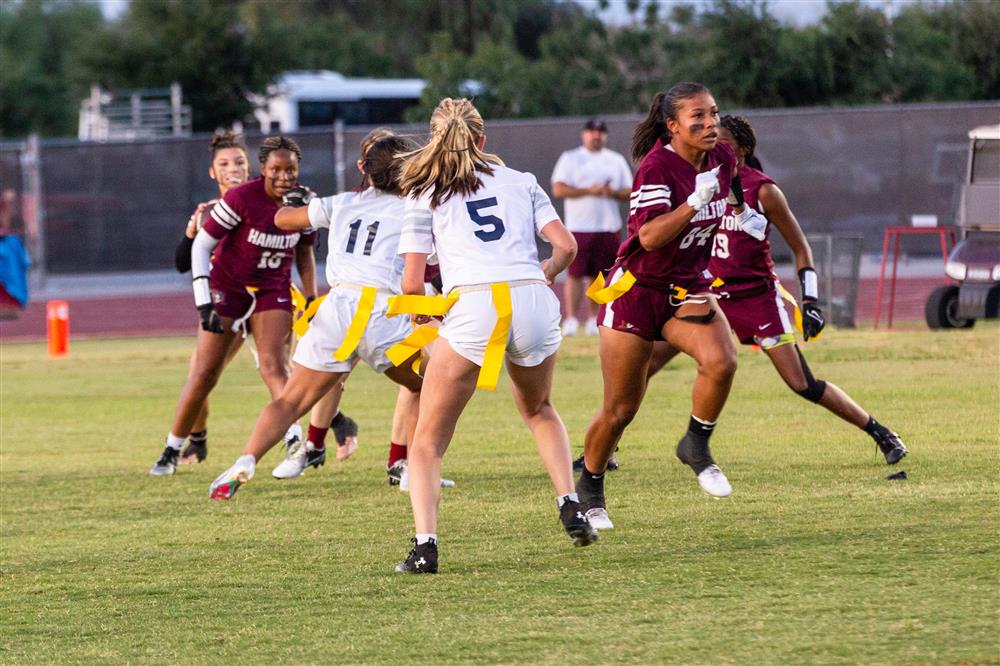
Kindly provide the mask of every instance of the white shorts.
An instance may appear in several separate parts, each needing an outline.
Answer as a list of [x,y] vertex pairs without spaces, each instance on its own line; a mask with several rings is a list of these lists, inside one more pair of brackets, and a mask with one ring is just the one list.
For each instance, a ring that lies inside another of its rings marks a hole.
[[361,291],[340,288],[331,290],[320,306],[306,334],[299,340],[293,359],[295,363],[316,371],[333,373],[350,371],[359,358],[378,373],[383,373],[393,365],[386,355],[388,349],[408,336],[412,329],[409,316],[386,317],[389,294],[381,291],[377,294],[374,306],[365,330],[357,347],[345,361],[336,361],[333,353],[342,345],[361,299]]
[[[558,299],[546,284],[527,284],[511,288],[512,316],[505,358],[518,365],[528,367],[536,366],[558,350],[562,338],[560,328],[560,309]],[[482,365],[487,345],[497,320],[491,291],[487,289],[463,293],[447,313],[440,329],[440,337],[447,339],[453,349],[463,357],[478,365]]]

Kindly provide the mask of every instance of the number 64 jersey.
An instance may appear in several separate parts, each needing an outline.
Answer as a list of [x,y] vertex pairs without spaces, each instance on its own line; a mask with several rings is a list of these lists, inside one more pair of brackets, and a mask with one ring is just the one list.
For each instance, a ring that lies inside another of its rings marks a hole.
[[494,283],[528,279],[546,280],[538,260],[536,236],[546,224],[559,218],[549,198],[533,175],[494,164],[492,175],[480,172],[481,186],[472,194],[452,196],[431,210],[429,192],[406,201],[406,223],[400,243],[399,254],[437,252],[445,294],[457,286]]
[[399,294],[404,261],[397,253],[403,223],[405,203],[402,197],[382,192],[372,187],[360,192],[348,192],[333,196],[313,199],[308,206],[309,221],[312,228],[329,228],[329,252],[326,262],[326,278],[331,287],[337,282],[376,287]]

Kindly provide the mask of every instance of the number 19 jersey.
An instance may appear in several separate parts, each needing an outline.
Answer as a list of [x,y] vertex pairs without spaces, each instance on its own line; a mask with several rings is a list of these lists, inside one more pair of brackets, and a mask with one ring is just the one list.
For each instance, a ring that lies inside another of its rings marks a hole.
[[344,282],[375,287],[400,294],[403,261],[397,251],[403,224],[405,203],[402,197],[382,192],[373,187],[360,192],[348,192],[333,196],[313,199],[307,208],[311,227],[329,229],[329,251],[326,262],[326,276],[329,284]]
[[399,247],[399,254],[437,252],[445,294],[458,286],[493,283],[527,279],[546,279],[538,261],[536,236],[546,224],[559,218],[549,198],[532,174],[494,165],[492,175],[480,172],[481,185],[473,194],[452,196],[432,210],[430,203],[430,193],[406,201],[406,221]]

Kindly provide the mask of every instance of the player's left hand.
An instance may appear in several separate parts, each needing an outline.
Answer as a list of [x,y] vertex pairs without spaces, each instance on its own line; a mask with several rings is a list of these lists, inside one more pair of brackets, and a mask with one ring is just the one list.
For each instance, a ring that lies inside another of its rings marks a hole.
[[744,204],[743,209],[735,218],[742,231],[759,241],[765,240],[768,221],[764,216],[750,206]]
[[825,326],[825,319],[821,310],[815,302],[808,301],[803,303],[802,310],[802,316],[803,335],[805,342],[818,336]]
[[303,207],[307,205],[316,194],[311,189],[302,185],[297,185],[282,196],[282,205],[295,208]]

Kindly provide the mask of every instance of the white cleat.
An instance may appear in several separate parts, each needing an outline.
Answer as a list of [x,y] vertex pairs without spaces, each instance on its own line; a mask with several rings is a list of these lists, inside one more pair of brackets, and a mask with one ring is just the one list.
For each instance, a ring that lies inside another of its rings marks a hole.
[[287,456],[271,473],[276,479],[294,479],[303,474],[306,468],[312,466],[317,468],[325,463],[326,449],[317,450],[311,441],[302,442],[298,441],[289,448]]
[[[399,481],[399,488],[401,492],[409,492],[409,486],[408,469],[404,468]],[[455,483],[453,480],[442,478],[440,481],[440,488],[451,488],[455,487]]]
[[697,479],[702,489],[707,493],[715,497],[726,497],[732,494],[732,487],[727,478],[720,468],[716,465],[712,464],[697,475]]
[[590,336],[599,336],[599,331],[597,323],[595,319],[590,319],[592,320],[588,320],[585,326],[585,335]]
[[580,325],[578,320],[572,316],[565,319],[562,325],[562,333],[564,337],[574,336],[579,333]]
[[591,526],[596,530],[607,530],[615,528],[609,517],[606,508],[597,508],[593,508],[588,510],[585,515]]

